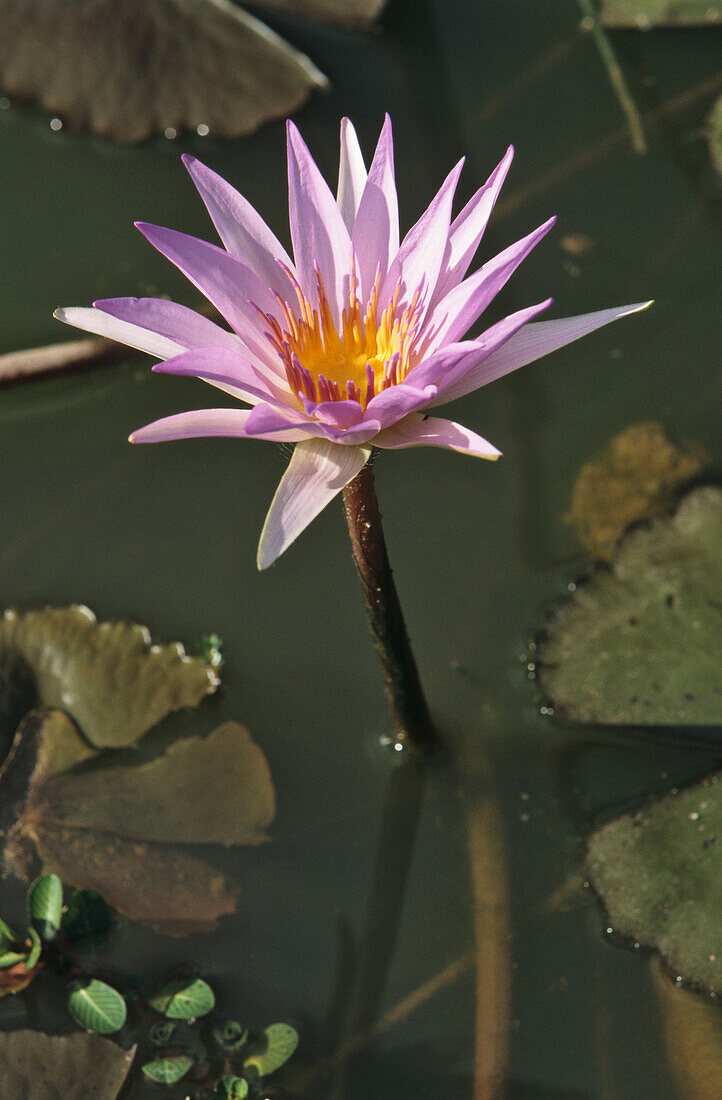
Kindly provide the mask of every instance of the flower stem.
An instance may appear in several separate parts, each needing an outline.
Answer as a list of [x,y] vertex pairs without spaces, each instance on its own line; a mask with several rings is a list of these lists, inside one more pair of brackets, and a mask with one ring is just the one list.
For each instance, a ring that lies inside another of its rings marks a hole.
[[362,586],[368,621],[379,660],[387,698],[395,729],[396,745],[426,754],[438,751],[440,742],[426,703],[396,590],[386,548],[371,465],[369,461],[342,492],[354,559]]

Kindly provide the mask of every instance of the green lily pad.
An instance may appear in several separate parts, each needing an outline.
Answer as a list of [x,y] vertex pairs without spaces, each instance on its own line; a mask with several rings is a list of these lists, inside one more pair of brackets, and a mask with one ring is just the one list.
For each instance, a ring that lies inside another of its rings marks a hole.
[[722,778],[721,772],[698,784],[662,798],[634,814],[626,814],[598,830],[589,840],[585,873],[605,904],[610,925],[619,933],[658,950],[676,975],[719,995],[722,991]]
[[28,891],[27,900],[28,915],[32,926],[42,939],[49,942],[56,938],[61,926],[63,902],[63,890],[60,878],[52,873],[37,878],[32,884]]
[[187,738],[173,743],[161,757],[143,765],[127,767],[107,767],[94,771],[72,772],[49,777],[42,790],[43,816],[56,823],[160,842],[256,845],[268,839],[265,830],[275,816],[274,790],[265,756],[241,724],[228,721],[205,738]]
[[171,1019],[189,1020],[207,1015],[215,1007],[215,997],[209,985],[201,979],[180,979],[165,983],[149,1002],[155,1010]]
[[653,520],[648,526],[632,529],[619,544],[610,570],[598,568],[551,617],[538,644],[537,667],[540,685],[559,713],[580,722],[675,726],[722,725],[722,490],[707,486],[687,494],[673,517]]
[[286,1063],[296,1050],[299,1040],[298,1034],[294,1028],[284,1023],[276,1023],[265,1028],[258,1045],[258,1049],[245,1059],[244,1068],[255,1068],[260,1076],[264,1077],[272,1073]]
[[0,1100],[69,1100],[86,1096],[95,1100],[115,1100],[126,1079],[135,1055],[135,1046],[126,1052],[114,1043],[97,1035],[77,1032],[61,1036],[49,1036],[43,1033],[29,1030],[0,1032]]
[[644,29],[661,26],[696,26],[715,25],[722,21],[722,4],[709,0],[600,0],[599,15],[601,22],[608,27],[622,27]]
[[308,97],[312,89],[328,83],[311,61],[256,19],[226,0],[97,0],[0,0],[0,82],[8,96],[36,100],[73,127],[87,127],[118,142],[139,142],[157,131],[171,137],[186,128],[223,137],[234,137],[251,132],[267,120],[293,113]]
[[69,986],[68,1007],[73,1017],[80,1027],[98,1034],[110,1034],[119,1031],[126,1021],[127,1011],[125,1000],[114,988],[99,980],[94,978],[77,980]]
[[83,606],[60,608],[48,607],[24,613],[8,610],[0,621],[0,664],[21,660],[25,669],[31,670],[36,692],[35,706],[58,707],[70,712],[90,744],[97,747],[121,747],[131,745],[169,713],[185,706],[195,706],[219,685],[216,673],[200,658],[187,657],[180,643],[158,646],[152,644],[146,627],[125,623],[98,623],[92,612]]
[[244,1100],[248,1095],[249,1090],[247,1081],[243,1078],[232,1075],[226,1075],[217,1082],[214,1091],[213,1100]]
[[187,1056],[179,1056],[175,1057],[160,1059],[142,1065],[142,1071],[145,1077],[155,1082],[163,1084],[172,1084],[182,1079],[187,1074],[194,1064],[193,1059]]

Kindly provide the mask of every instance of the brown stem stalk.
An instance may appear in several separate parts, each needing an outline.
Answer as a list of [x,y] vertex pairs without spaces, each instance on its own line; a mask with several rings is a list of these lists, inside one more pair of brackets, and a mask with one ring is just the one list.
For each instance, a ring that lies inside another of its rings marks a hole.
[[367,463],[342,492],[354,559],[362,586],[368,621],[379,661],[386,694],[394,725],[397,746],[412,748],[428,754],[439,750],[440,743],[427,706],[396,590],[386,548],[371,464]]

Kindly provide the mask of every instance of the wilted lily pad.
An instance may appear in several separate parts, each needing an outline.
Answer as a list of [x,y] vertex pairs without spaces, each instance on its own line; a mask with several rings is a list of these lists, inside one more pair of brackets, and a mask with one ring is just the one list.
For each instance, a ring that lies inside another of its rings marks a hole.
[[541,687],[559,712],[577,721],[619,724],[666,725],[722,725],[722,490],[707,486],[687,494],[673,517],[652,520],[648,526],[632,529],[618,546],[611,569],[598,568],[553,615],[538,646],[537,668]]
[[0,1100],[68,1100],[72,1098],[91,1097],[95,1100],[114,1100],[123,1085],[134,1058],[135,1047],[125,1051],[110,1041],[96,1035],[77,1033],[61,1036],[49,1036],[36,1031],[21,1030],[10,1032],[0,1032]]
[[265,840],[264,830],[275,814],[274,790],[265,757],[240,724],[228,721],[205,739],[190,738],[173,743],[160,758],[137,767],[106,767],[64,771],[57,769],[58,758],[73,761],[79,735],[71,720],[60,710],[31,713],[17,734],[16,754],[27,744],[35,745],[36,755],[24,805],[6,843],[5,857],[12,870],[27,878],[37,860],[67,883],[99,893],[116,909],[172,935],[213,930],[219,917],[234,910],[236,889],[223,874],[183,850],[183,843],[252,844]]
[[28,679],[35,697],[27,700],[26,711],[34,706],[61,707],[71,712],[89,743],[98,747],[121,747],[136,743],[143,734],[171,712],[185,706],[195,706],[218,685],[218,676],[202,659],[186,656],[181,644],[152,645],[147,628],[135,624],[116,622],[99,623],[88,608],[78,606],[62,608],[47,607],[23,613],[8,610],[0,621],[0,664],[6,667],[10,663]]
[[679,488],[699,474],[705,458],[698,448],[677,446],[667,439],[661,425],[651,422],[630,426],[614,438],[601,454],[583,466],[575,482],[569,511],[564,520],[574,526],[581,542],[596,557],[608,561],[612,560],[615,544],[630,524],[672,511]]
[[36,100],[73,127],[88,127],[113,140],[133,142],[167,131],[171,137],[185,128],[232,138],[252,131],[267,120],[292,113],[306,100],[312,89],[328,82],[310,60],[263,24],[228,0],[63,0],[0,0],[0,81],[7,95]]
[[606,27],[626,27],[644,29],[659,26],[693,26],[714,25],[722,20],[722,4],[709,0],[600,0],[600,19]]
[[289,12],[296,15],[311,19],[360,26],[368,26],[375,21],[385,4],[385,0],[254,0],[255,5]]
[[635,814],[626,814],[600,829],[589,840],[586,874],[606,906],[610,924],[618,932],[659,950],[677,976],[722,995],[722,784],[722,772],[701,783],[657,801]]

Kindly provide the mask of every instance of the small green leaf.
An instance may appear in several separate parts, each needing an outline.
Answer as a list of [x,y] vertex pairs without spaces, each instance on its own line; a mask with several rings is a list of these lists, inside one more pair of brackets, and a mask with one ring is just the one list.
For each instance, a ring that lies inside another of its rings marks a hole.
[[223,1048],[229,1050],[237,1050],[245,1044],[248,1038],[248,1030],[236,1021],[229,1020],[214,1028],[214,1037],[217,1043]]
[[142,1065],[142,1072],[146,1078],[161,1084],[172,1084],[183,1078],[189,1071],[193,1065],[193,1059],[187,1056],[179,1056],[175,1057],[155,1060]]
[[212,1010],[215,1004],[215,997],[209,985],[201,979],[181,979],[165,983],[149,1003],[155,1010],[172,1019],[190,1019],[205,1016]]
[[111,1034],[121,1029],[125,1022],[127,1014],[126,1004],[122,996],[112,987],[97,979],[86,979],[73,982],[69,988],[68,1007],[72,1016],[82,1028],[100,1034]]
[[29,888],[27,896],[27,909],[32,927],[44,941],[49,942],[55,939],[60,929],[62,917],[63,893],[61,880],[57,875],[50,873],[36,879]]
[[73,943],[83,940],[99,941],[106,937],[111,923],[111,914],[108,905],[99,894],[91,890],[76,890],[71,894],[64,921],[64,931]]
[[170,1043],[177,1029],[177,1025],[167,1020],[156,1024],[150,1029],[149,1038],[151,1042],[159,1046],[164,1046]]
[[6,969],[26,960],[28,955],[27,951],[21,952],[14,950],[5,950],[0,955],[0,969]]
[[29,931],[29,937],[31,941],[31,949],[24,964],[26,970],[32,969],[37,963],[40,957],[42,950],[42,942],[39,935],[33,927]]
[[18,938],[12,929],[0,918],[0,950],[5,948],[7,944],[18,942]]
[[217,672],[223,667],[224,659],[221,652],[223,644],[219,636],[215,632],[201,637],[199,648],[201,658]]
[[248,1082],[243,1078],[232,1075],[226,1075],[217,1082],[213,1095],[213,1100],[244,1100],[248,1095]]
[[299,1041],[298,1032],[288,1024],[278,1023],[270,1025],[265,1029],[258,1045],[259,1049],[244,1061],[244,1068],[254,1067],[261,1077],[269,1075],[282,1066],[292,1055],[296,1049]]

